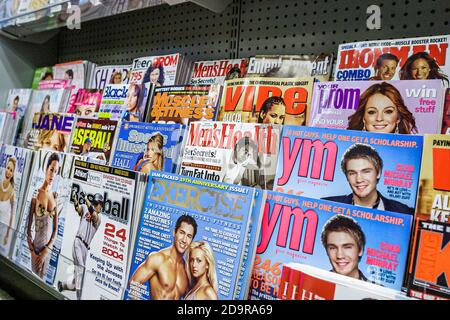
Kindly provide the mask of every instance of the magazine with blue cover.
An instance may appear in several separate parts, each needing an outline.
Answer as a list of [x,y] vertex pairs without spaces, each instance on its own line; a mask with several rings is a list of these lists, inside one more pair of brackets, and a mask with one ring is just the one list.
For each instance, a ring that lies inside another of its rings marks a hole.
[[181,143],[184,135],[184,126],[180,124],[161,124],[138,122],[122,122],[112,162],[112,166],[145,173],[149,173],[151,170],[155,170],[169,172],[174,172],[176,168],[180,154]]
[[280,288],[280,282],[288,284],[295,279],[281,282],[283,265],[294,262],[305,264],[400,291],[407,265],[408,247],[413,216],[405,214],[382,211],[350,205],[268,191],[266,199],[262,206],[261,230],[259,236],[251,281],[250,298],[273,300],[286,296],[286,285]]
[[236,284],[239,278],[244,249],[247,242],[248,228],[254,200],[254,188],[244,187],[153,171],[150,175],[142,213],[137,228],[137,233],[128,280],[128,285],[124,298],[149,300],[172,299],[196,300],[203,299],[233,299],[236,291]]
[[419,177],[423,142],[423,136],[386,134],[360,131],[305,127],[299,126],[284,126],[281,139],[274,191],[349,204],[353,204],[376,209],[403,213],[414,214]]

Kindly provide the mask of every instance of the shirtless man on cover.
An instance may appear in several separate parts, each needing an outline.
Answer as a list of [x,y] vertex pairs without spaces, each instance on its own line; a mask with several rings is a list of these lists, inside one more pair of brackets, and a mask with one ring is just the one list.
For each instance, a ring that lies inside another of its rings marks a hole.
[[151,253],[147,258],[136,270],[130,280],[130,291],[139,292],[139,286],[149,281],[151,300],[179,300],[186,294],[189,288],[188,279],[185,267],[185,261],[183,256],[196,235],[197,229],[197,223],[191,216],[183,215],[178,218],[175,227],[174,234],[173,245],[160,251]]

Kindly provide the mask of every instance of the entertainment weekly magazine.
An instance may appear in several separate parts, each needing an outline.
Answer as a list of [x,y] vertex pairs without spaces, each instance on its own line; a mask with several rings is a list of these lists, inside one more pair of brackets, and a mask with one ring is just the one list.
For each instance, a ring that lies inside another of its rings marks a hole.
[[157,124],[137,122],[122,122],[114,154],[111,165],[115,167],[147,173],[151,170],[156,170],[168,172],[174,172],[179,162],[180,152],[185,129],[181,124]]
[[218,121],[263,123],[291,125],[306,125],[311,99],[314,78],[266,78],[256,77],[254,78],[248,78],[228,80],[225,83],[220,104],[220,108]]
[[[25,149],[8,145],[2,145],[0,148],[0,182],[2,187],[0,191],[0,254],[7,257],[10,257],[11,248],[17,233],[18,225],[22,210],[22,205],[24,201],[31,164],[33,156],[32,151]],[[5,187],[5,181],[7,181],[7,187]]]
[[[126,272],[129,255],[130,234],[134,211],[134,198],[137,173],[131,171],[75,160],[72,181],[70,203],[67,204],[66,217],[66,226],[62,242],[61,253],[62,257],[59,261],[54,286],[58,290],[69,299],[96,300],[117,300],[122,299],[126,281]],[[97,211],[95,202],[99,194],[102,198],[101,210]],[[92,218],[88,219],[88,214],[96,216],[96,221]],[[76,209],[75,200],[79,203],[79,213]]]
[[[66,208],[69,203],[71,184],[71,173],[74,156],[69,154],[41,150],[34,155],[33,167],[30,173],[29,187],[24,201],[23,212],[18,230],[18,236],[15,243],[12,259],[16,264],[48,284],[53,285],[60,253],[62,238],[66,224]],[[31,255],[30,246],[34,251],[35,255]],[[43,262],[39,264],[38,254]]]
[[90,85],[89,88],[104,89],[107,84],[128,84],[130,79],[131,65],[109,65],[107,66],[97,66],[94,72],[94,76]]
[[[268,191],[266,200],[262,207],[262,216],[261,227],[252,276],[250,292],[250,299],[258,299],[271,300],[278,299],[278,294],[283,295],[285,288],[280,288],[282,265],[294,262],[307,264],[326,270],[334,270],[343,274],[349,274],[352,267],[357,270],[358,278],[400,291],[402,286],[408,251],[408,247],[413,216],[343,204]],[[328,253],[321,241],[321,236],[328,222],[337,225],[341,224],[353,229],[355,233],[359,232],[365,235],[365,247],[359,247],[354,257],[349,254],[346,266],[337,265],[335,254],[330,248],[331,245],[339,246],[339,241],[335,241],[326,230],[324,236],[328,245]]]
[[238,78],[245,77],[247,69],[248,62],[248,58],[243,58],[241,59],[227,59],[219,60],[199,61],[195,62],[191,75],[190,84],[194,85],[198,85],[207,84],[207,85],[216,84],[223,85],[224,81],[230,77],[228,75],[230,71],[236,73]]
[[441,79],[448,88],[449,84],[444,78],[448,79],[450,72],[450,64],[449,35],[443,35],[439,36],[386,40],[379,40],[349,43],[339,45],[337,60],[334,76],[335,81],[350,80],[408,80]]
[[[284,126],[282,134],[279,159],[276,174],[274,191],[352,204],[355,193],[361,199],[370,196],[376,189],[378,207],[388,211],[401,212],[413,215],[416,201],[423,142],[423,136],[384,134],[358,131],[307,127]],[[342,160],[346,160],[347,177],[342,170]]]
[[281,126],[261,124],[216,122],[191,122],[184,146],[179,174],[197,178],[272,190],[277,166]]
[[419,190],[417,200],[416,216],[421,219],[431,221],[449,223],[450,213],[450,135],[432,135],[426,134],[424,137],[424,142],[420,174]]
[[83,160],[105,164],[109,163],[111,157],[113,152],[118,123],[117,120],[84,118],[79,117],[76,122],[74,131],[72,136],[72,140],[70,148],[70,152],[80,156]]
[[[254,189],[153,171],[149,174],[149,182],[137,233],[125,299],[178,299],[193,300],[202,299],[201,292],[192,287],[194,278],[204,275],[195,267],[194,260],[200,254],[208,260],[208,294],[210,299],[233,299],[240,273],[254,198]],[[175,255],[181,259],[175,267],[170,261],[162,263],[162,259]],[[157,273],[147,277],[144,269],[149,265],[158,268]],[[180,221],[177,231],[175,231],[177,219],[185,219]],[[166,277],[167,273],[172,273],[172,279]],[[198,226],[195,234],[194,223]]]
[[397,81],[344,81],[315,83],[308,126],[360,130],[379,132],[411,134],[440,133],[441,131],[445,90],[440,80],[401,80]]

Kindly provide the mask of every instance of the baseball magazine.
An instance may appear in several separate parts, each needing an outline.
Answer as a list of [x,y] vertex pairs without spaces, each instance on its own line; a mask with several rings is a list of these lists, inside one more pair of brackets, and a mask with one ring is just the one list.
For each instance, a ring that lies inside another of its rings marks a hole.
[[240,59],[225,59],[219,60],[197,61],[193,64],[193,68],[190,80],[190,84],[195,85],[207,85],[216,84],[223,85],[224,81],[229,79],[232,77],[237,77],[241,78],[246,76],[246,74],[248,63],[248,58],[242,58]]
[[450,64],[449,35],[440,35],[436,36],[415,38],[384,40],[378,40],[339,44],[336,67],[334,73],[334,81],[351,80],[413,80],[440,79],[447,88],[449,86]]
[[320,81],[329,81],[331,75],[331,71],[333,59],[333,54],[321,54],[319,55],[256,55],[255,57],[251,57],[248,66],[248,77],[254,77],[252,76],[279,78],[294,78],[313,77]]
[[212,84],[214,85],[174,86],[155,87],[148,117],[149,122],[160,123],[178,123],[186,125],[193,121],[205,120],[208,121],[213,121],[217,118],[219,100],[221,88],[220,85]]
[[119,125],[117,121],[108,119],[101,119],[83,118],[77,118],[70,146],[70,152],[80,156],[83,160],[103,164],[108,164],[112,156]]
[[[156,171],[152,171],[149,176],[149,182],[135,242],[128,280],[128,285],[124,299],[150,300],[171,299],[178,300],[233,299],[236,289],[236,284],[240,271],[254,197],[254,189],[246,187],[238,187],[226,184],[181,176]],[[207,262],[208,268],[196,265],[199,259]]]
[[421,166],[419,187],[417,201],[416,216],[423,220],[439,222],[450,223],[450,160],[450,135],[433,135],[425,134],[424,141]]
[[102,89],[78,89],[78,91],[74,103],[74,112],[77,116],[86,117],[97,117],[100,106],[102,101],[103,91]]
[[61,152],[68,152],[73,129],[77,118],[73,114],[57,113],[39,112],[34,114],[31,132],[27,133],[27,148],[34,150],[51,150]]
[[401,80],[397,81],[343,81],[315,83],[308,126],[357,130],[377,132],[410,134],[441,133],[445,89],[440,80]]
[[53,285],[61,247],[62,238],[66,224],[66,209],[68,205],[71,187],[71,173],[74,155],[42,150],[35,153],[28,186],[27,193],[24,199],[23,212],[19,225],[17,238],[15,242],[12,259],[16,264],[37,277],[49,285]]
[[271,190],[273,189],[278,157],[281,126],[261,124],[217,122],[191,122],[183,150],[179,174],[191,177]]
[[107,84],[103,92],[103,94],[100,107],[98,111],[99,112],[99,116],[117,120],[122,118],[123,115],[127,108],[126,104],[129,90],[127,84]]
[[406,266],[411,228],[413,216],[327,201],[268,191],[261,210],[262,219],[253,270],[250,292],[250,299],[275,300],[284,295],[292,297],[281,284],[285,283],[282,271],[284,265],[291,263],[301,263],[342,274],[356,280],[369,282],[399,291],[402,286]]
[[377,208],[382,210],[405,213],[413,215],[416,202],[423,142],[423,136],[407,135],[400,135],[333,129],[305,127],[284,126],[280,144],[280,156],[276,173],[274,190],[285,193],[326,200]]
[[12,250],[12,245],[16,235],[22,211],[22,206],[26,195],[25,194],[28,184],[28,180],[30,173],[31,164],[33,157],[32,151],[25,149],[8,145],[2,145],[0,148],[0,177],[1,181],[0,196],[0,254],[9,258]]
[[218,121],[261,123],[281,124],[290,125],[304,125],[307,120],[311,100],[314,78],[265,78],[257,77],[255,78],[248,78],[228,80],[225,83],[220,104],[220,108]]
[[62,242],[61,255],[66,258],[59,260],[54,287],[69,299],[96,300],[115,300],[122,299],[126,278],[130,234],[134,211],[134,201],[137,173],[131,171],[75,160],[72,181],[70,201],[67,205],[66,218],[66,228]]
[[136,122],[122,122],[121,124],[117,143],[111,163],[112,166],[125,169],[137,171],[143,173],[148,173],[152,170],[156,170],[168,172],[175,172],[178,164],[184,135],[185,127],[179,124],[159,124]]
[[107,66],[96,66],[92,80],[90,84],[90,88],[103,89],[105,88],[107,84],[128,84],[130,79],[131,65],[109,65]]
[[449,274],[448,267],[450,262],[449,253],[450,224],[426,220],[418,218],[416,222],[416,226],[414,234],[414,241],[410,269],[410,273],[408,291],[408,295],[417,299],[430,300],[450,300],[450,289],[448,281]]

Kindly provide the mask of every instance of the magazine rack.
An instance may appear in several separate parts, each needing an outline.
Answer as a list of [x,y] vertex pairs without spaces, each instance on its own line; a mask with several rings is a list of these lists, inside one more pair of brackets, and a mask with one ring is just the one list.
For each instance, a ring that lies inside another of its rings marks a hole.
[[[42,43],[51,36],[51,41],[39,45],[0,38],[2,57],[0,61],[0,89],[29,87],[34,69],[41,66],[81,59],[89,60],[101,65],[130,63],[133,58],[156,54],[179,52],[194,60],[247,57],[256,54],[312,54],[336,52],[340,43],[379,39],[417,37],[444,34],[450,34],[449,18],[450,4],[449,0],[399,0],[380,3],[381,21],[380,29],[368,29],[367,21],[371,14],[366,11],[373,4],[372,0],[353,1],[349,0],[237,0],[219,1],[198,0],[189,2],[182,0],[166,0],[167,4],[155,5],[113,16],[93,15],[91,19],[84,19],[80,31],[63,28],[46,31],[54,34],[41,36],[36,32],[50,29],[29,25],[16,26],[10,21],[0,21],[4,26],[2,33],[12,38]],[[2,285],[24,290],[32,297],[38,299],[48,295],[60,298],[55,292],[48,293],[41,286],[4,258],[0,258],[0,279]],[[220,7],[221,1],[227,6]],[[209,4],[208,8],[200,7]]]

